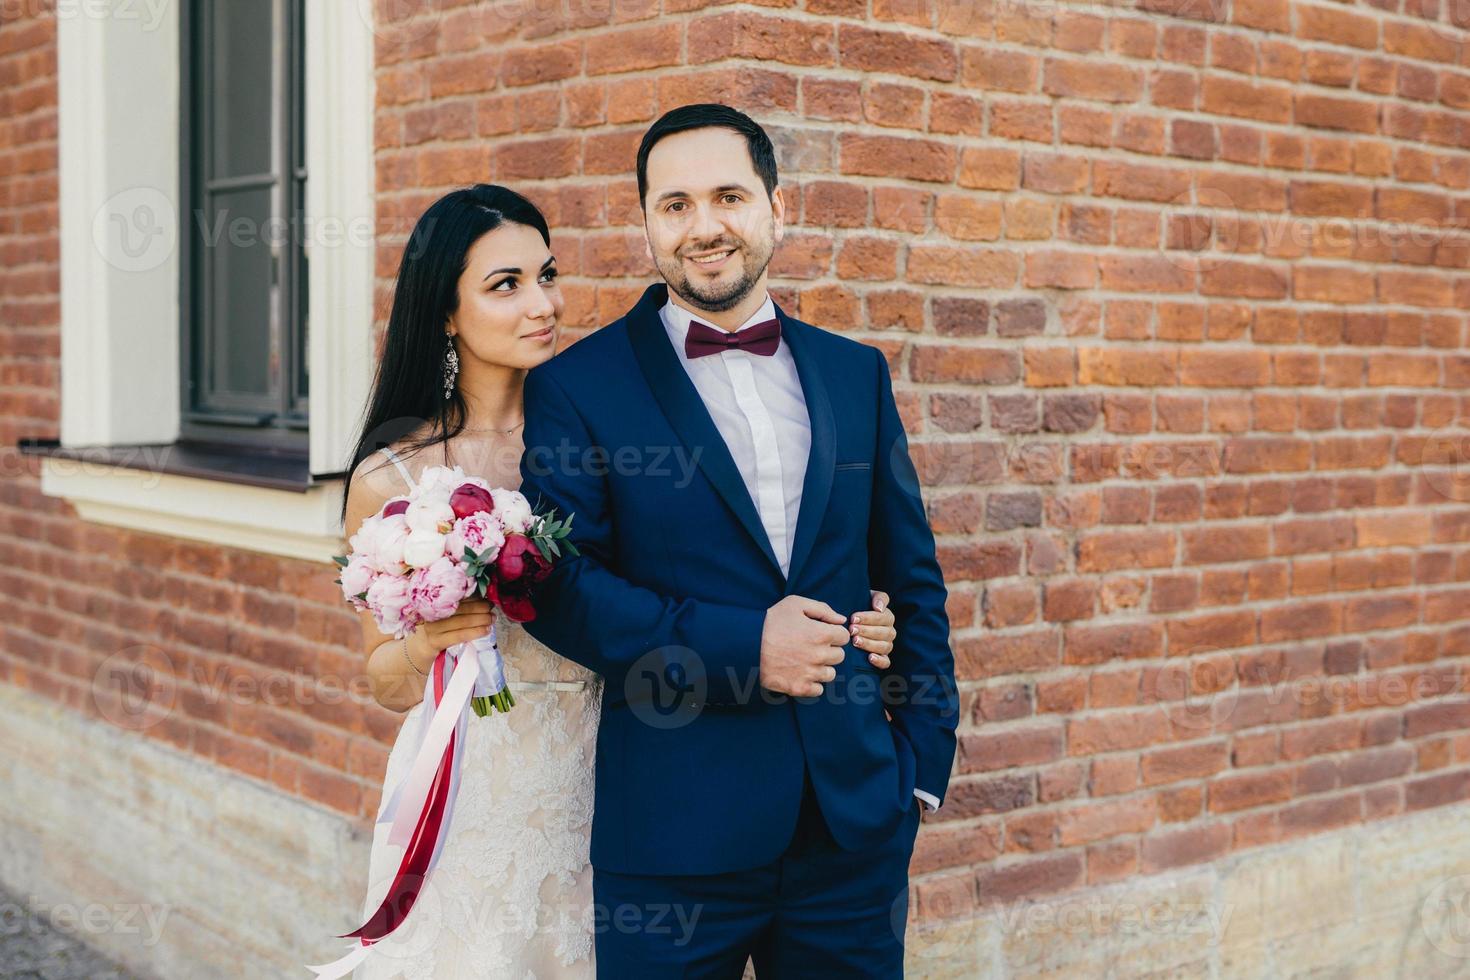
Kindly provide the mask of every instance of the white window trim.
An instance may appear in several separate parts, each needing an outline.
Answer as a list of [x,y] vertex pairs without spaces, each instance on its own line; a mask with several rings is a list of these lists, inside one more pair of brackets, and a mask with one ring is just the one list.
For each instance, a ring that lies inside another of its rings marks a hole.
[[[81,12],[57,19],[61,297],[61,446],[68,449],[171,442],[178,437],[179,289],[179,4],[147,5],[94,17]],[[314,474],[344,470],[371,382],[374,259],[373,38],[364,3],[306,3],[307,243],[309,261],[310,467]],[[43,457],[42,492],[69,500],[86,520],[309,559],[328,560],[340,543],[341,479],[296,492]]]
[[43,458],[42,491],[69,499],[83,520],[295,558],[326,562],[341,550],[338,518],[341,495],[319,486],[302,493],[60,458]]

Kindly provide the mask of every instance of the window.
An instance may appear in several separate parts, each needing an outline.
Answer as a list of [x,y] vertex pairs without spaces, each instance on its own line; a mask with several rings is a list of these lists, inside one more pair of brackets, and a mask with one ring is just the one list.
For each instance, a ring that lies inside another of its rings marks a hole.
[[181,178],[188,207],[182,210],[181,243],[181,440],[234,443],[306,452],[308,408],[307,273],[302,237],[305,194],[303,0],[193,0],[188,6],[181,76],[183,109]]
[[[191,0],[116,11],[113,17],[57,17],[60,267],[61,418],[59,438],[24,441],[22,451],[41,457],[41,491],[70,501],[85,520],[323,562],[339,550],[341,478],[371,382],[374,264],[373,24],[369,5],[308,0]],[[225,242],[229,221],[185,224],[204,193],[232,219],[246,218],[218,257],[210,306],[227,310],[209,334],[193,308],[201,265],[191,244],[194,229],[214,227]],[[195,90],[223,105],[229,127],[204,142],[204,120],[195,118]],[[205,60],[193,40],[196,29],[229,44],[213,63],[208,90],[192,84]],[[193,358],[208,341],[227,367],[194,386]],[[192,170],[210,153],[207,185]],[[268,227],[250,227],[263,214],[282,220]],[[278,235],[254,246],[249,235]]]

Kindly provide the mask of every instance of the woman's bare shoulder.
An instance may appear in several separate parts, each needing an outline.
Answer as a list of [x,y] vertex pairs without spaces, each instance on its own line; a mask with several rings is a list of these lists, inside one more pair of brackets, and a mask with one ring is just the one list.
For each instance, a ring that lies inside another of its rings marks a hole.
[[[348,487],[344,527],[349,538],[367,517],[377,513],[388,500],[407,492],[408,487],[402,474],[386,454],[378,450],[363,458],[354,471]],[[395,446],[390,448],[402,458],[402,451]]]

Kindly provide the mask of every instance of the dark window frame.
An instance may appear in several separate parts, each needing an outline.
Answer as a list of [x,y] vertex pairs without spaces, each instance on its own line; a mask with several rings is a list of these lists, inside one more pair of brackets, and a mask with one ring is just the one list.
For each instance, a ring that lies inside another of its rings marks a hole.
[[208,191],[203,181],[214,141],[199,117],[211,94],[199,68],[212,40],[208,9],[213,0],[189,0],[181,6],[181,102],[180,137],[181,218],[180,241],[180,360],[179,367],[180,443],[208,444],[218,447],[306,457],[308,450],[306,257],[302,242],[305,209],[304,0],[269,0],[278,44],[272,59],[272,144],[268,186],[262,173],[246,179],[226,178],[212,182],[215,189],[248,182],[271,188],[273,223],[285,223],[286,241],[272,251],[270,343],[276,352],[276,391],[252,404],[249,399],[213,397],[204,388],[205,353],[209,348],[208,294],[203,273],[209,268],[202,228],[229,228],[214,212],[205,210]]

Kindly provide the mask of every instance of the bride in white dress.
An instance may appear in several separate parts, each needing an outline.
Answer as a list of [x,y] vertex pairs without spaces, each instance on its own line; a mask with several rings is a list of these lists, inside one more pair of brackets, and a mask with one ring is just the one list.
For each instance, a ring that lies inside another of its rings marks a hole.
[[[508,712],[468,720],[457,799],[437,863],[402,925],[375,944],[355,975],[361,978],[590,978],[594,976],[590,843],[596,734],[600,713],[601,681],[596,674],[553,653],[496,610],[496,636],[516,705]],[[349,477],[342,518],[346,537],[429,466],[455,465],[495,486],[518,488],[525,371],[553,356],[563,304],[545,219],[527,199],[503,187],[478,185],[446,194],[423,213],[404,247],[382,351]],[[379,702],[406,715],[388,762],[384,785],[395,786],[409,767],[423,721],[424,680],[439,650],[488,633],[492,613],[485,599],[473,599],[447,620],[423,625],[403,641],[380,633],[368,613],[361,613],[369,679]],[[388,844],[386,824],[375,828],[364,917],[376,910],[397,871],[403,848]]]
[[[492,621],[516,704],[509,712],[468,719],[458,795],[440,857],[411,910],[396,930],[374,944],[355,974],[360,978],[506,978],[510,980],[578,980],[595,977],[590,848],[596,742],[602,690],[601,677],[542,645],[483,599],[473,599],[447,619],[422,625],[403,641],[379,632],[370,614],[360,613],[368,675],[377,701],[406,716],[388,760],[385,785],[396,785],[411,763],[423,717],[424,679],[440,649],[487,634]],[[516,488],[520,482],[522,395],[526,371],[553,356],[563,305],[546,221],[530,201],[501,186],[478,185],[448,193],[424,212],[405,245],[377,374],[349,474],[342,515],[346,538],[429,466],[456,465],[494,486]],[[388,843],[388,826],[375,829],[364,918],[377,910],[399,866],[403,849]],[[883,670],[895,636],[892,615],[879,592],[874,611],[858,613],[856,643]]]

